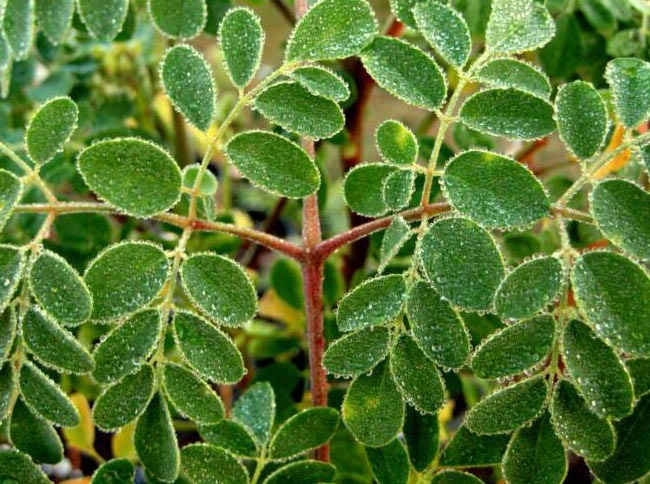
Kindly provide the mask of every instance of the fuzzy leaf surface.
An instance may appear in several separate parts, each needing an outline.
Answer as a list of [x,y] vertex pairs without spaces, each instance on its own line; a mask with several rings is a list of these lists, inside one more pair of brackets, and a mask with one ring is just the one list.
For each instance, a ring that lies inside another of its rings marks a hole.
[[32,118],[26,132],[25,139],[26,148],[32,160],[39,164],[44,164],[51,160],[65,145],[69,141],[77,126],[79,111],[76,104],[67,96],[50,100],[41,107]]
[[253,78],[259,67],[263,51],[265,36],[258,16],[246,8],[230,9],[219,25],[218,37],[228,74],[234,85],[241,89],[245,87]]

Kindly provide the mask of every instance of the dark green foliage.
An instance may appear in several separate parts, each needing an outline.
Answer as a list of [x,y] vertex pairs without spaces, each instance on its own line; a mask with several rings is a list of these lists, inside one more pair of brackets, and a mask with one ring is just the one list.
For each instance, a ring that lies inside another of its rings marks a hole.
[[409,462],[406,450],[399,439],[395,439],[385,446],[377,448],[367,447],[366,451],[372,470],[373,475],[379,484],[407,484],[409,475]]

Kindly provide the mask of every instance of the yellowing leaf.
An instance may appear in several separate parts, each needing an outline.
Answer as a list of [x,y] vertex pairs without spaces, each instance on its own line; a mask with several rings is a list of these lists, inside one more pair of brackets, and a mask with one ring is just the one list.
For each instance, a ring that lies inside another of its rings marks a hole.
[[[602,179],[609,175],[609,174],[619,170],[627,164],[631,155],[631,151],[628,148],[617,155],[610,161],[596,172],[593,176],[594,179]],[[624,141],[625,129],[622,124],[618,124],[615,129],[610,142],[605,152],[607,154],[614,152],[622,143]]]
[[62,429],[67,445],[72,446],[84,451],[94,454],[95,430],[90,407],[88,400],[83,394],[77,393],[68,396],[78,411],[80,418],[80,423],[76,427],[66,428]]
[[111,442],[111,448],[114,458],[125,458],[134,461],[138,459],[133,441],[133,437],[136,423],[132,422],[123,427],[113,435]]

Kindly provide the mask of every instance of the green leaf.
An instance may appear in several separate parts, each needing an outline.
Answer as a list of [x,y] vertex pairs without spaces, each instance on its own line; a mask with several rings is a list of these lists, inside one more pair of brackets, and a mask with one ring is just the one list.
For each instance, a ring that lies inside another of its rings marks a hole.
[[391,352],[389,361],[391,373],[405,400],[418,410],[424,413],[434,413],[445,404],[445,387],[440,373],[434,364],[425,354],[415,341],[409,336],[403,334],[397,342]]
[[143,414],[137,420],[134,436],[134,444],[139,459],[144,468],[158,479],[168,482],[174,482],[178,476],[180,465],[180,455],[171,416],[161,394],[156,392]]
[[417,161],[418,153],[418,143],[416,138],[411,130],[399,121],[390,119],[383,122],[377,129],[375,133],[376,142],[379,153],[386,162],[401,165],[409,165],[413,164]]
[[344,126],[344,117],[341,108],[333,101],[313,94],[299,83],[291,82],[278,82],[260,92],[255,99],[255,108],[270,121],[288,130],[309,138],[318,139],[330,138],[342,130]]
[[323,462],[311,460],[304,460],[289,464],[275,471],[264,480],[262,484],[282,484],[286,483],[299,484],[311,484],[332,481],[336,473],[336,469],[333,465]]
[[276,432],[269,446],[269,457],[274,460],[282,460],[289,459],[326,444],[333,436],[339,426],[339,415],[335,409],[324,407],[318,407],[304,410],[285,421]]
[[366,453],[371,466],[372,472],[375,479],[378,484],[407,484],[409,476],[409,462],[407,453],[405,448],[399,439],[393,439],[390,443],[383,447],[375,448],[370,447],[366,448]]
[[13,55],[16,60],[23,60],[27,58],[30,53],[33,41],[34,26],[33,9],[33,0],[5,0],[3,5],[4,15],[4,19],[0,14],[0,19],[3,19],[2,26],[4,31],[4,35]]
[[9,482],[15,482],[21,484],[49,484],[50,482],[39,466],[35,465],[28,456],[14,449],[4,449],[0,454],[0,475]]
[[303,293],[303,281],[301,267],[295,260],[287,258],[279,258],[273,264],[270,275],[271,285],[273,289],[281,299],[292,307],[299,310],[303,310],[305,303]]
[[10,172],[0,168],[0,230],[2,230],[10,215],[14,207],[19,201],[23,192],[23,185],[19,178]]
[[415,6],[427,0],[389,0],[391,11],[402,23],[413,29],[418,28],[415,20],[413,11]]
[[465,423],[470,430],[479,434],[498,434],[511,432],[529,423],[539,415],[546,404],[547,390],[547,384],[544,376],[540,375],[529,379],[523,380],[508,387],[500,389],[490,395],[471,408],[466,417]]
[[254,286],[242,267],[229,258],[208,253],[193,255],[182,264],[181,273],[183,285],[192,301],[208,316],[220,324],[233,327],[241,327],[255,316],[257,308],[257,298]]
[[403,101],[414,106],[432,111],[439,108],[446,96],[447,88],[445,78],[440,68],[432,58],[419,49],[396,38],[379,36],[362,52],[361,59],[363,64],[368,73],[377,83],[381,87],[394,96]]
[[[202,175],[200,186],[200,195],[206,197],[211,197],[217,193],[218,185],[218,181],[215,175],[207,169]],[[199,163],[185,166],[182,171],[183,183],[183,187],[193,189],[196,183],[200,170],[200,166]]]
[[14,390],[14,379],[12,366],[11,362],[5,362],[0,369],[0,419],[4,420],[8,416]]
[[58,371],[76,374],[84,374],[94,369],[94,362],[89,352],[69,333],[63,329],[59,325],[48,319],[44,313],[36,307],[32,305],[25,315],[22,322],[22,335],[27,348],[41,363]]
[[264,445],[269,441],[275,415],[275,397],[273,389],[269,383],[265,382],[261,382],[253,385],[237,400],[233,408],[233,418],[250,430],[259,444]]
[[556,299],[561,290],[564,278],[564,273],[561,261],[555,257],[541,257],[523,263],[505,277],[498,289],[495,298],[495,307],[498,314],[502,317],[508,319],[521,319],[532,315],[546,307]]
[[421,240],[418,249],[418,256],[421,261],[424,272],[439,294],[453,304],[468,310],[488,310],[492,308],[492,301],[505,272],[503,259],[491,234],[474,222],[463,218],[457,217],[440,220],[432,225]]
[[199,425],[198,430],[202,438],[208,443],[224,449],[237,456],[244,457],[256,457],[258,453],[257,445],[250,431],[235,421],[225,419],[215,424],[205,425]]
[[180,311],[175,314],[174,321],[174,332],[183,355],[190,365],[196,369],[203,377],[215,382],[233,384],[239,381],[246,372],[241,354],[228,336],[202,318],[186,311]]
[[611,417],[618,419],[630,414],[633,408],[634,395],[631,379],[625,367],[613,350],[599,338],[589,327],[582,323],[574,320],[567,325],[563,337],[563,349],[564,361],[569,372],[594,413],[604,418]]
[[578,4],[587,21],[597,30],[603,34],[610,35],[615,30],[617,25],[615,16],[609,7],[610,2],[607,0],[579,0]]
[[288,44],[286,54],[287,61],[305,61],[339,59],[356,55],[371,41],[376,34],[378,27],[371,7],[366,0],[322,0],[308,10],[307,14],[298,22]]
[[555,326],[553,318],[549,316],[540,316],[520,322],[494,333],[477,348],[472,358],[471,366],[475,374],[482,378],[493,379],[512,376],[523,372],[535,366],[546,357],[554,341],[555,333]]
[[470,31],[462,15],[453,8],[441,2],[430,0],[416,3],[412,12],[416,25],[428,43],[450,64],[461,69],[466,63],[471,52],[472,46]]
[[607,107],[597,90],[590,83],[582,81],[576,81],[560,88],[555,100],[556,110],[556,118],[559,134],[562,140],[572,153],[581,159],[588,159],[595,155],[603,145],[607,134],[609,121]]
[[552,39],[555,33],[555,25],[551,16],[544,5],[534,0],[494,0],[492,10],[487,26],[486,35],[486,49],[491,52],[505,54],[514,54],[536,49],[542,47]]
[[248,8],[232,8],[228,12],[219,25],[218,39],[223,55],[227,73],[235,86],[242,89],[251,82],[259,67],[262,56],[265,39],[265,34],[258,16]]
[[165,254],[158,246],[151,243],[126,241],[109,247],[95,258],[89,265],[84,276],[85,281],[93,296],[93,311],[91,319],[100,322],[109,322],[132,313],[151,302],[158,294],[163,287],[169,272],[169,265]]
[[344,195],[345,201],[351,210],[361,215],[371,217],[377,217],[386,213],[388,209],[383,197],[383,187],[385,182],[390,175],[396,172],[396,168],[388,164],[378,163],[364,163],[356,166],[348,172],[344,181]]
[[384,181],[382,192],[385,205],[392,211],[396,211],[406,207],[409,203],[415,190],[416,171],[408,169],[398,169],[387,177]]
[[411,406],[407,406],[406,411],[406,417],[404,422],[403,431],[404,440],[408,450],[408,459],[415,470],[422,473],[433,461],[437,455],[439,444],[439,428],[438,415],[423,414],[416,410]]
[[620,58],[608,62],[605,74],[605,78],[609,84],[612,95],[615,111],[620,121],[628,128],[633,128],[641,122],[647,119],[650,114],[650,64],[640,59],[628,58]]
[[405,406],[399,390],[392,376],[387,363],[381,363],[369,374],[361,374],[351,384],[343,401],[342,412],[343,419],[347,427],[357,440],[368,447],[380,447],[385,445],[395,438],[401,429],[404,420]]
[[452,439],[447,445],[441,455],[440,460],[440,466],[461,467],[489,467],[500,464],[510,439],[510,435],[480,435],[472,432],[463,424],[456,432]]
[[207,10],[205,0],[148,0],[148,7],[152,22],[162,34],[171,38],[190,39],[198,35],[202,32],[207,20]]
[[437,292],[427,283],[420,281],[414,284],[409,291],[407,301],[406,310],[414,337],[419,343],[426,356],[442,367],[456,369],[464,365],[470,351],[469,335],[460,316],[448,302],[443,300]]
[[128,12],[129,0],[78,0],[78,10],[81,18],[90,33],[99,40],[104,42],[113,40],[121,31]]
[[591,252],[584,255],[575,262],[571,278],[577,305],[597,334],[618,348],[635,356],[650,355],[650,279],[644,269],[622,255],[605,252]]
[[337,320],[340,331],[350,331],[369,326],[381,325],[395,319],[401,312],[406,294],[406,283],[404,277],[400,275],[388,275],[366,280],[343,298],[338,305]]
[[446,470],[443,470],[434,475],[431,481],[432,484],[473,484],[482,483],[482,481],[473,475],[468,473],[450,469]]
[[206,444],[192,444],[184,447],[181,451],[181,460],[182,464],[181,475],[194,484],[210,484],[218,482],[225,484],[245,484],[249,482],[247,471],[236,458],[224,450],[214,446]]
[[153,396],[155,390],[154,383],[154,371],[150,365],[145,365],[135,373],[126,376],[111,386],[107,387],[97,399],[93,409],[93,416],[97,427],[103,430],[113,430],[122,427],[135,419],[144,412]]
[[635,396],[638,399],[650,392],[650,359],[644,358],[634,358],[625,361],[625,364],[632,379]]
[[0,363],[7,359],[12,348],[13,342],[16,335],[17,327],[17,318],[16,311],[12,308],[10,308],[0,315]]
[[346,100],[350,97],[350,90],[347,84],[339,75],[328,69],[321,66],[314,65],[297,68],[291,74],[292,78],[298,82],[312,94],[318,96],[338,102],[342,102]]
[[617,444],[613,454],[601,462],[588,461],[589,468],[598,478],[607,483],[620,484],[636,481],[650,472],[650,453],[646,452],[650,444],[650,396],[646,396],[638,402],[632,415],[625,418],[614,424],[617,440]]
[[55,429],[43,419],[34,414],[20,398],[16,402],[10,417],[9,426],[9,437],[11,442],[15,448],[29,455],[39,463],[55,464],[61,461],[64,456],[62,443]]
[[650,259],[650,194],[635,184],[624,180],[607,180],[598,184],[591,193],[591,211],[597,223],[599,228],[610,241],[633,255],[645,259]]
[[315,164],[308,154],[297,145],[283,137],[269,132],[257,131],[249,131],[233,137],[226,147],[225,151],[232,163],[239,169],[243,176],[249,179],[252,183],[273,194],[290,198],[302,198],[314,193],[320,187],[320,174]]
[[461,121],[471,128],[491,135],[514,139],[528,140],[541,138],[550,134],[556,129],[553,106],[547,101],[527,92],[510,88],[506,89],[490,89],[478,92],[466,100],[459,113]]
[[209,385],[199,378],[196,374],[180,365],[168,362],[164,367],[164,385],[168,399],[178,411],[190,419],[198,423],[210,424],[220,421],[224,416],[224,408],[219,396],[211,389]]
[[152,353],[159,338],[161,327],[161,313],[156,309],[149,309],[135,314],[108,334],[96,347],[93,353],[93,357],[95,361],[95,369],[92,374],[96,381],[104,384],[111,383],[138,369]]
[[469,150],[461,153],[448,163],[443,178],[444,187],[451,202],[458,211],[489,228],[507,228],[531,224],[550,213],[550,202],[540,181],[522,164],[513,159],[488,152],[476,150]]
[[26,362],[21,366],[19,381],[21,395],[27,405],[40,416],[50,422],[66,427],[73,427],[79,424],[80,418],[79,414],[73,404],[63,392],[53,381],[34,365],[30,362]]
[[503,461],[502,467],[505,479],[511,484],[559,484],[563,482],[567,472],[567,460],[565,450],[560,439],[556,435],[546,412],[529,427],[523,427],[515,433],[509,445]]
[[82,151],[78,159],[78,168],[88,186],[102,198],[115,207],[137,217],[148,217],[167,210],[178,202],[180,197],[181,183],[180,171],[176,163],[168,153],[153,143],[135,138],[101,140]]
[[368,327],[344,336],[331,344],[325,353],[323,360],[323,365],[327,372],[336,376],[353,377],[370,370],[376,366],[379,362],[383,361],[389,352],[390,334],[388,329],[384,327]]
[[555,388],[550,408],[551,414],[551,420],[556,433],[563,439],[574,452],[588,459],[603,460],[613,453],[616,439],[613,427],[609,421],[600,418],[591,412],[587,403],[572,383],[566,380],[561,380]]
[[68,263],[65,259],[50,251],[44,251],[33,263],[29,275],[29,285],[33,296],[48,316],[63,325],[78,326],[85,322],[90,317],[92,309],[92,295],[79,275]]
[[2,274],[0,281],[0,312],[4,312],[14,293],[20,280],[24,266],[25,260],[24,252],[15,247],[7,245],[0,245],[0,274]]
[[91,484],[122,484],[128,482],[132,482],[135,478],[135,474],[136,470],[133,464],[127,459],[120,458],[111,460],[101,465],[95,472],[92,477]]
[[582,30],[578,17],[573,13],[566,12],[560,15],[555,19],[556,25],[556,34],[552,40],[540,51],[539,56],[545,71],[549,76],[566,79],[570,77],[575,73],[576,69],[583,62],[585,47],[583,39]]
[[411,228],[405,220],[400,215],[399,217],[394,218],[390,225],[385,232],[382,241],[380,253],[380,264],[378,268],[379,273],[383,272],[392,259],[397,256],[399,252],[412,236]]
[[491,61],[478,70],[477,76],[480,81],[491,87],[502,88],[512,88],[532,94],[544,99],[549,99],[552,89],[548,77],[536,66],[527,63],[523,61],[509,58],[503,58]]
[[187,45],[177,45],[166,52],[165,56],[160,65],[160,77],[164,90],[177,111],[183,115],[187,121],[202,131],[207,131],[212,123],[216,108],[216,86],[211,68],[200,53],[192,47]]
[[77,126],[79,112],[76,104],[69,97],[53,98],[41,106],[29,123],[25,136],[25,145],[30,157],[38,164],[44,164],[53,159],[57,153],[61,151],[71,138]]

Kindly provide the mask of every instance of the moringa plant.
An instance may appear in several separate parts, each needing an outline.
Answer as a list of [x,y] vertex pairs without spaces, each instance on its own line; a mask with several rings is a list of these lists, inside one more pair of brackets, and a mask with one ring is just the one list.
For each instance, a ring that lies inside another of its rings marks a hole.
[[[0,187],[0,413],[4,446],[0,451],[0,481],[30,484],[60,480],[56,464],[65,459],[93,483],[319,483],[323,482],[552,484],[564,482],[570,465],[604,483],[633,483],[650,473],[650,195],[647,188],[650,163],[650,64],[645,59],[650,6],[642,0],[482,1],[391,0],[388,27],[381,29],[367,0],[296,0],[294,15],[283,2],[273,2],[294,25],[278,66],[260,68],[266,39],[262,21],[251,9],[207,0],[1,0],[0,71],[3,81]],[[378,157],[362,158],[364,113],[374,84],[425,118],[418,130],[406,125],[407,112],[382,110],[374,140]],[[576,52],[571,35],[608,45],[597,59]],[[258,229],[250,212],[276,204]],[[350,211],[350,227],[336,232],[345,209]],[[208,62],[205,53],[218,44],[218,63]],[[335,170],[334,150],[342,152],[343,170]],[[550,153],[542,164],[535,159],[548,144]],[[286,236],[276,234],[284,210]],[[50,74],[39,82],[37,63]]]

